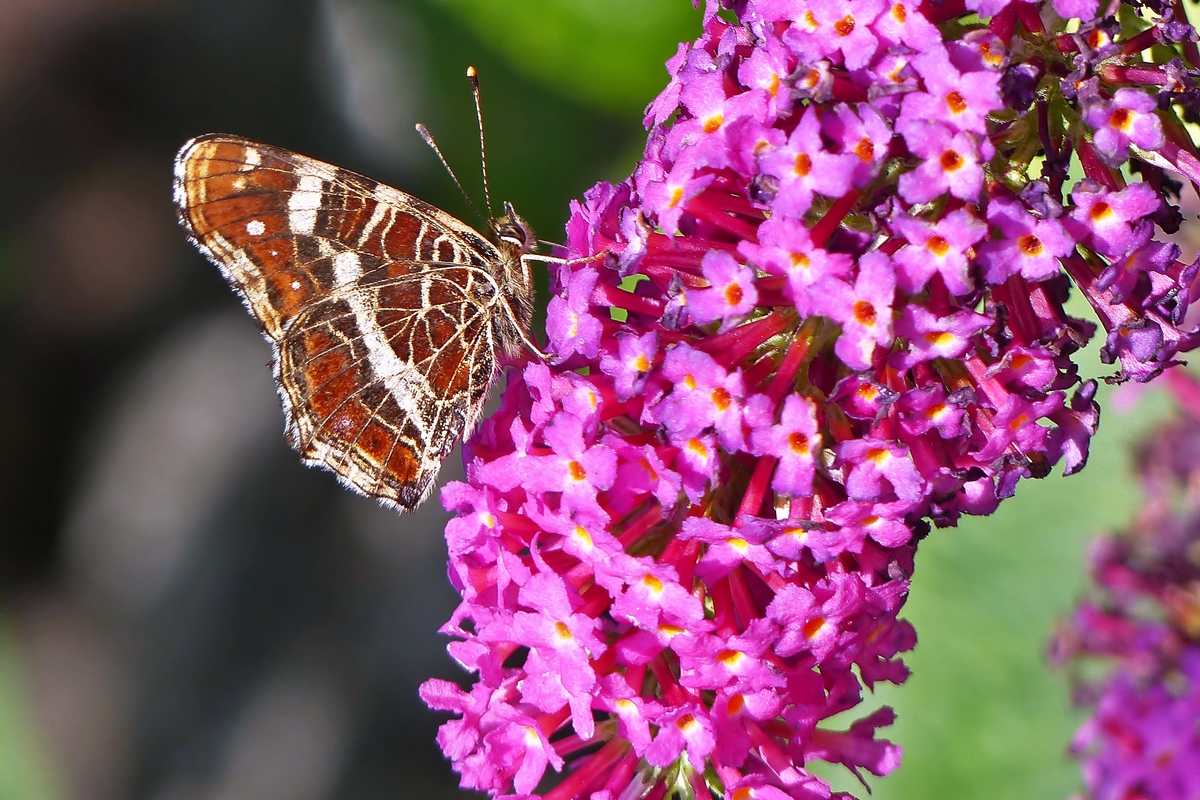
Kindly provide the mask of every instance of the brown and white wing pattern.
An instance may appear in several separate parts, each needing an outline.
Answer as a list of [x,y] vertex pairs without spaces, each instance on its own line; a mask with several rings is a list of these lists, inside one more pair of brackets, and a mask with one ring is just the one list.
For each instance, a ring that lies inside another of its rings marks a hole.
[[497,369],[496,353],[500,327],[513,324],[494,276],[501,254],[485,237],[431,205],[357,174],[282,149],[216,133],[189,141],[178,154],[175,170],[175,199],[180,221],[195,244],[216,264],[259,322],[274,347],[275,375],[285,407],[288,438],[307,462],[328,467],[353,489],[404,509],[414,508],[430,493],[441,463],[459,437],[475,424]]

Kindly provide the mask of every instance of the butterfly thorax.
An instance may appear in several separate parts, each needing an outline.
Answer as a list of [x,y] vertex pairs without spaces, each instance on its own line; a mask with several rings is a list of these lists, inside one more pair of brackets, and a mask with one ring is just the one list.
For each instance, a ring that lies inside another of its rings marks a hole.
[[[491,221],[490,226],[498,249],[502,255],[497,277],[506,300],[521,331],[527,335],[532,321],[534,306],[534,291],[532,275],[528,262],[524,257],[537,242],[528,223],[515,212],[510,202],[505,202],[503,215]],[[514,342],[506,336],[506,350],[520,349],[520,341]]]

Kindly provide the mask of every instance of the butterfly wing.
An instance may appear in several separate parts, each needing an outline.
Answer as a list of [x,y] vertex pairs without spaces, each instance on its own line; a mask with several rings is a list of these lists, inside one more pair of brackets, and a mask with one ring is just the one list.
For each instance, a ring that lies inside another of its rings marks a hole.
[[273,345],[275,374],[284,403],[289,440],[307,462],[331,468],[351,488],[404,509],[414,508],[429,494],[441,463],[463,431],[474,425],[496,372],[495,341],[500,292],[493,275],[500,254],[488,240],[464,224],[420,200],[359,175],[288,151],[232,136],[210,135],[189,141],[176,158],[175,201],[181,222],[195,244],[216,264],[256,318]]

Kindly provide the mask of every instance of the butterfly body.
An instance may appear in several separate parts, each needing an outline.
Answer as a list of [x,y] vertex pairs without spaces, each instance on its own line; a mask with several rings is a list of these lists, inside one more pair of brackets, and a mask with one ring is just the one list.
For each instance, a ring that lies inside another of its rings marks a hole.
[[526,256],[535,241],[527,225],[505,204],[506,214],[490,223],[494,241],[430,204],[355,173],[279,148],[232,136],[212,133],[189,141],[177,154],[174,198],[180,221],[194,243],[217,266],[257,320],[274,349],[274,372],[286,414],[288,439],[308,463],[328,467],[353,489],[404,510],[414,508],[431,493],[439,467],[460,436],[474,429],[503,355],[514,356],[525,346],[537,352],[528,335],[533,309],[533,283]]

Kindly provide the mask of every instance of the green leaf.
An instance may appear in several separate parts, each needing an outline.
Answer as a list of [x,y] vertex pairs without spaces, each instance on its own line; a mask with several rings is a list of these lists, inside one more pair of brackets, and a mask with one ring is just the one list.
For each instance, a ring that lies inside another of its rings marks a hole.
[[675,53],[681,41],[692,41],[700,35],[702,14],[686,0],[523,0],[515,3],[492,0],[429,0],[430,6],[451,14],[483,41],[502,54],[522,73],[576,100],[619,114],[639,113],[667,83],[664,62]]

